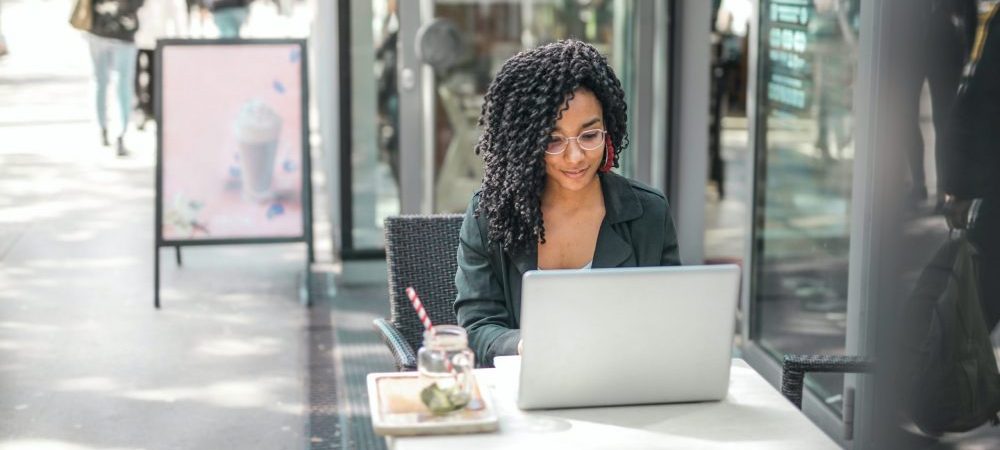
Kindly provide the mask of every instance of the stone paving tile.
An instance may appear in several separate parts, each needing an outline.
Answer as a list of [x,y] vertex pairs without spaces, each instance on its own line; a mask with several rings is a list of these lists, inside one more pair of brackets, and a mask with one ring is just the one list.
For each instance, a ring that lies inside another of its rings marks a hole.
[[294,449],[308,446],[308,311],[299,303],[299,286],[304,266],[304,245],[240,246],[184,249],[184,266],[176,267],[171,249],[162,251],[163,310],[152,309],[153,247],[153,154],[155,130],[131,131],[128,140],[134,156],[121,159],[99,144],[93,116],[88,57],[81,37],[64,23],[71,1],[4,0],[2,19],[11,54],[0,60],[0,449]]

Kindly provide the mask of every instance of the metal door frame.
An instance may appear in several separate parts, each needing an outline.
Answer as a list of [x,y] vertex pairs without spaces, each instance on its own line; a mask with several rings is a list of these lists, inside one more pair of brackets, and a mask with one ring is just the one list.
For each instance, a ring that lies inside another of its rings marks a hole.
[[[855,151],[852,174],[852,185],[847,313],[846,352],[853,355],[865,353],[871,324],[868,283],[873,279],[868,271],[872,256],[873,242],[870,230],[872,181],[875,177],[870,162],[874,155],[871,139],[875,130],[870,121],[872,117],[873,86],[870,80],[876,69],[877,53],[875,43],[880,37],[875,26],[878,0],[862,0],[860,13],[859,50],[854,94]],[[780,389],[781,363],[752,339],[752,325],[756,319],[753,306],[753,274],[756,267],[755,244],[759,232],[755,219],[760,205],[756,193],[758,176],[766,149],[759,129],[763,112],[757,107],[766,90],[759,76],[761,51],[760,46],[761,0],[753,2],[748,45],[749,56],[747,108],[749,139],[753,153],[751,176],[747,181],[751,194],[750,206],[745,217],[746,231],[741,306],[744,313],[741,326],[743,344],[741,350],[746,361],[775,387]],[[802,412],[842,446],[852,445],[852,441],[844,438],[854,433],[845,429],[842,419],[825,405],[821,398],[806,388],[803,393]],[[855,389],[856,424],[862,423],[866,390],[859,381],[862,376],[846,374],[844,390]]]

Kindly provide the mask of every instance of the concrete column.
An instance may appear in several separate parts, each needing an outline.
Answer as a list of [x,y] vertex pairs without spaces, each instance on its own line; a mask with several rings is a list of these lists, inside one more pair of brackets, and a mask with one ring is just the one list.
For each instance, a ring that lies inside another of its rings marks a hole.
[[672,67],[669,68],[674,86],[671,124],[670,149],[671,154],[667,194],[670,201],[677,230],[681,259],[684,264],[700,264],[703,260],[705,194],[708,164],[707,152],[708,135],[710,71],[710,33],[712,2],[701,0],[675,0],[675,15],[672,23],[674,35]]

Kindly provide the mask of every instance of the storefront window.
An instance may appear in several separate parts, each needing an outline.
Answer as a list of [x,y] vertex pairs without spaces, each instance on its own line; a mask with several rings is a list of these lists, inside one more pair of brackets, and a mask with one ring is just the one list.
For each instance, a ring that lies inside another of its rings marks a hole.
[[[853,101],[857,57],[859,0],[768,0],[760,3],[759,89],[753,250],[755,263],[751,281],[752,312],[751,337],[777,358],[786,353],[843,354],[845,350],[851,186],[855,143]],[[821,375],[807,380],[808,386],[838,412],[843,384],[843,375]]]

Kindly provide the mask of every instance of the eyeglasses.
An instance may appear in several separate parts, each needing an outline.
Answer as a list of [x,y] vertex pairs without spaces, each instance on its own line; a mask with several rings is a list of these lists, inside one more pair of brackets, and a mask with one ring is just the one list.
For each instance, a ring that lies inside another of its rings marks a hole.
[[604,144],[606,131],[601,129],[588,130],[575,137],[566,137],[559,135],[552,135],[545,151],[546,154],[553,155],[557,155],[563,153],[568,147],[569,141],[576,140],[581,149],[585,151],[590,151],[600,149]]

